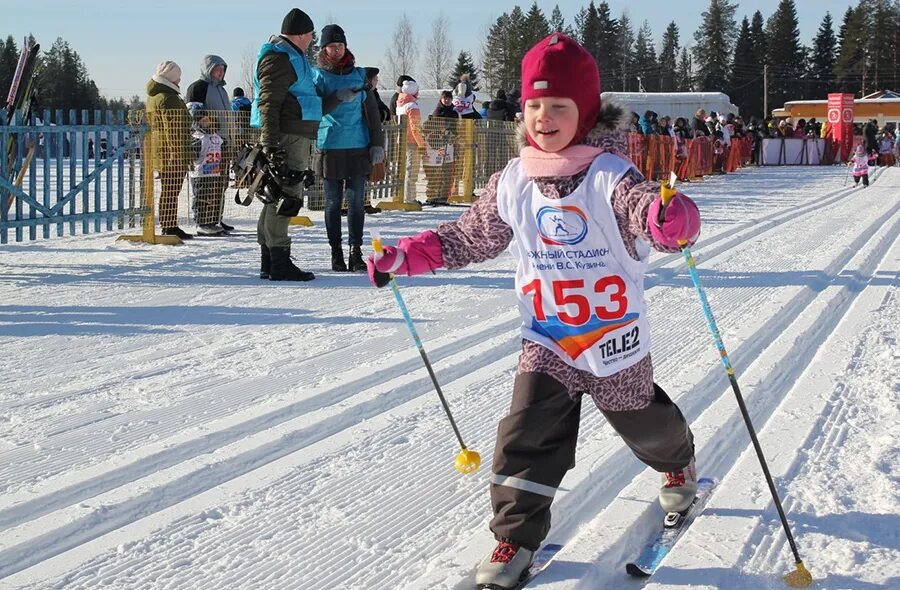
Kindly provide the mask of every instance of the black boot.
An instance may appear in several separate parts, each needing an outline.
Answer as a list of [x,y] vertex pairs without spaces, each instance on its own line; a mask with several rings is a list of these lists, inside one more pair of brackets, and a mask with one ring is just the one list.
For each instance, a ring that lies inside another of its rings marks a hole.
[[270,278],[271,258],[269,248],[265,245],[260,245],[261,253],[260,279],[267,280]]
[[271,257],[271,266],[269,279],[273,281],[312,281],[315,277],[313,273],[301,270],[290,260],[290,247],[273,247],[269,249]]
[[362,255],[361,246],[354,245],[350,247],[349,264],[349,271],[354,272],[367,271],[366,263]]
[[347,272],[348,268],[345,262],[341,244],[333,245],[332,243],[331,248],[331,260],[332,270],[336,272]]

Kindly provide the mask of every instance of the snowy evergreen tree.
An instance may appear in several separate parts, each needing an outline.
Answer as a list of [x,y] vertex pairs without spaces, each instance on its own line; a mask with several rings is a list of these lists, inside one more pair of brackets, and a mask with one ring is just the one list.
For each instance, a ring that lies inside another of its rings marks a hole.
[[561,32],[573,38],[576,36],[574,31],[571,26],[567,25],[557,3],[552,12],[549,21],[549,27],[552,32]]
[[659,57],[659,90],[663,92],[672,92],[676,90],[677,83],[678,58],[680,49],[679,30],[677,25],[673,20],[667,27],[662,39],[662,45]]
[[857,93],[861,91],[863,74],[865,67],[865,13],[860,9],[848,8],[844,15],[839,34],[839,48],[835,66],[835,72],[837,85],[841,92]]
[[707,10],[703,12],[701,25],[694,34],[696,44],[693,49],[697,83],[700,91],[723,91],[727,86],[733,47],[736,34],[736,24],[734,18],[737,5],[725,0],[711,0]]
[[732,74],[728,93],[732,103],[738,106],[740,114],[744,117],[761,115],[761,100],[756,100],[756,96],[761,93],[762,79],[761,74],[755,62],[753,43],[751,35],[750,21],[744,16],[735,46],[734,58],[731,70]]
[[510,18],[508,13],[503,13],[490,27],[482,49],[482,72],[488,84],[488,89],[493,93],[500,89],[511,89],[514,80],[518,78],[517,70],[521,65],[514,62],[510,53],[510,43],[508,38],[511,34],[510,29]]
[[659,66],[653,44],[652,33],[649,23],[645,19],[636,36],[634,54],[634,74],[638,84],[638,90],[645,92],[656,92],[659,88]]
[[861,0],[858,9],[863,11],[865,17],[865,53],[866,57],[863,95],[878,90],[898,88],[898,69],[897,52],[898,28],[900,28],[900,0]]
[[832,86],[837,53],[837,40],[833,26],[833,20],[829,12],[825,14],[813,43],[810,61],[810,70],[808,74],[809,83],[807,89],[808,95],[814,99],[825,99]]
[[600,29],[601,25],[599,19],[593,0],[591,0],[587,8],[582,8],[575,18],[577,38],[586,49],[599,63]]
[[0,95],[2,95],[4,102],[11,84],[18,63],[19,55],[19,49],[12,35],[9,35],[5,41],[0,41]]
[[551,31],[550,25],[545,16],[538,6],[534,1],[525,17],[523,28],[523,44],[526,51],[539,41],[548,36]]
[[802,99],[801,82],[805,72],[805,54],[799,39],[799,22],[794,0],[780,0],[779,5],[767,24],[767,63],[769,67],[769,104],[778,109],[785,101]]
[[450,89],[455,88],[460,81],[460,77],[464,74],[468,74],[470,83],[475,91],[479,90],[478,71],[470,54],[465,51],[460,51],[457,61],[447,82]]
[[72,49],[68,42],[59,37],[41,59],[37,74],[41,92],[41,106],[50,109],[62,109],[67,113],[69,109],[95,109],[101,104],[99,90],[90,76],[78,52]]
[[690,92],[694,91],[693,72],[693,68],[689,50],[686,46],[681,51],[676,78],[676,91],[681,92]]
[[635,66],[634,62],[635,58],[634,54],[635,36],[629,15],[626,9],[620,17],[618,22],[619,26],[619,39],[618,46],[620,75],[621,85],[618,89],[622,91],[637,91],[638,87],[637,80],[634,74]]
[[596,9],[597,21],[599,26],[597,52],[596,57],[601,74],[601,80],[607,80],[613,84],[608,90],[617,90],[615,83],[617,77],[616,73],[621,72],[623,55],[618,46],[620,39],[619,25],[617,19],[611,17],[610,7],[604,0]]

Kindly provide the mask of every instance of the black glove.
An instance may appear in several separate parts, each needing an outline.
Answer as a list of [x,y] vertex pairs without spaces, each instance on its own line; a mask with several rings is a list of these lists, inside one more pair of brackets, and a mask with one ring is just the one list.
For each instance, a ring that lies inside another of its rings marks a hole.
[[370,280],[371,283],[378,288],[382,288],[389,284],[392,276],[388,273],[383,273],[375,268],[374,258],[371,254],[367,259],[367,269]]

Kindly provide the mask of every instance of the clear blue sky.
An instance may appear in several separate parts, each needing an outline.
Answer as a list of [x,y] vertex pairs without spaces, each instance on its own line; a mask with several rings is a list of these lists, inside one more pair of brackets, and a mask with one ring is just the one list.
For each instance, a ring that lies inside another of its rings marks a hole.
[[[12,34],[18,41],[31,32],[46,49],[61,35],[79,53],[103,94],[112,97],[141,94],[157,63],[167,58],[176,61],[184,70],[183,88],[198,76],[201,58],[208,53],[220,54],[230,66],[226,80],[230,89],[241,84],[241,60],[243,54],[253,54],[268,36],[279,31],[283,16],[293,5],[302,8],[312,17],[318,31],[331,20],[343,26],[359,65],[381,65],[395,25],[404,11],[410,18],[423,51],[430,33],[431,23],[441,10],[448,17],[454,54],[465,49],[477,57],[487,28],[498,16],[517,5],[513,0],[455,0],[451,2],[392,2],[388,0],[320,0],[292,3],[246,0],[238,1],[172,0],[75,2],[71,0],[24,0],[5,12],[0,35]],[[608,2],[615,17],[627,9],[636,29],[645,18],[655,30],[654,41],[658,44],[665,26],[674,19],[680,28],[682,45],[693,44],[693,34],[709,0],[613,0]],[[808,45],[827,10],[831,12],[837,27],[847,7],[856,4],[855,0],[798,0],[801,40]],[[738,3],[737,21],[759,9],[767,19],[778,5],[778,0],[759,0]],[[558,3],[568,24],[587,0],[563,0]],[[547,17],[556,2],[539,2]],[[519,3],[526,11],[531,1]],[[9,6],[13,0],[3,0],[0,4]],[[392,83],[383,78],[382,87]]]

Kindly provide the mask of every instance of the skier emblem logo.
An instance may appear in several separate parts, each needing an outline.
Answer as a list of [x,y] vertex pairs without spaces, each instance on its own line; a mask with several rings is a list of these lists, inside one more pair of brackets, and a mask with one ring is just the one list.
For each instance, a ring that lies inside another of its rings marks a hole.
[[578,244],[586,237],[588,230],[587,218],[584,212],[574,206],[565,205],[563,206],[544,206],[539,209],[536,216],[537,228],[542,242],[549,245],[560,246],[569,246]]

